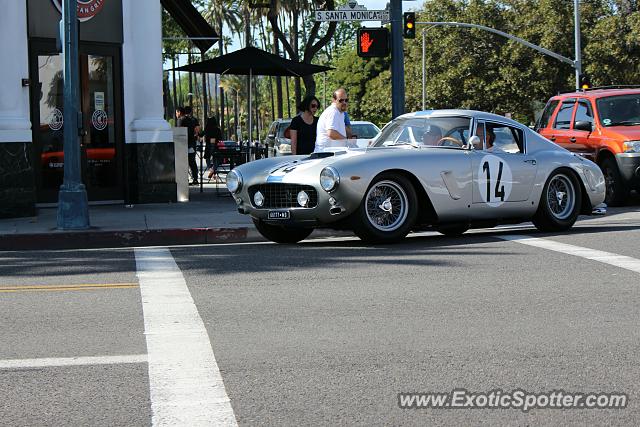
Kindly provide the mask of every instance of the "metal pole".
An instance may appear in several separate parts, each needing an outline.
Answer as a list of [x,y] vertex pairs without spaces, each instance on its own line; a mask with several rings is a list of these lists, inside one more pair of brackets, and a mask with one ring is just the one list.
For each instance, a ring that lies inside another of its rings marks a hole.
[[391,27],[392,49],[392,63],[391,67],[392,83],[392,119],[404,113],[405,95],[404,66],[403,41],[402,32],[402,0],[391,0]]
[[422,110],[425,110],[426,99],[426,82],[425,57],[426,49],[425,34],[427,28],[423,28],[422,33]]
[[[207,79],[208,75],[204,72],[202,75],[203,99],[203,120],[201,129],[204,130],[208,117],[208,102]],[[200,184],[200,193],[204,192],[203,191],[203,178],[204,174],[203,167],[203,159],[205,151],[205,148],[208,143],[206,135],[203,138],[204,143],[200,145],[202,149],[200,160],[200,168],[199,172],[200,178],[199,182]],[[201,50],[201,60],[205,61],[205,52]]]
[[64,41],[63,45],[64,63],[64,148],[64,179],[59,191],[57,218],[57,226],[61,229],[86,229],[90,226],[86,188],[81,180],[80,147],[79,135],[82,122],[78,105],[78,88],[80,84],[79,68],[77,4],[77,0],[64,0],[63,9]]
[[576,90],[580,89],[580,75],[582,74],[581,51],[581,42],[580,21],[580,17],[579,0],[574,0],[574,15],[575,37],[575,64]]
[[252,72],[252,68],[249,69],[248,102],[249,107],[248,112],[248,138],[246,158],[246,162],[250,162],[250,150],[252,139],[252,99],[251,92]]

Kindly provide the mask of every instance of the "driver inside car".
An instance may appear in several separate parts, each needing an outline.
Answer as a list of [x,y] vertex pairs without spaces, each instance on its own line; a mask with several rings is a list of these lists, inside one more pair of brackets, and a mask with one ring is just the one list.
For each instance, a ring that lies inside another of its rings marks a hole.
[[432,124],[427,124],[422,138],[423,140],[423,145],[437,146],[442,137],[442,132],[439,127]]

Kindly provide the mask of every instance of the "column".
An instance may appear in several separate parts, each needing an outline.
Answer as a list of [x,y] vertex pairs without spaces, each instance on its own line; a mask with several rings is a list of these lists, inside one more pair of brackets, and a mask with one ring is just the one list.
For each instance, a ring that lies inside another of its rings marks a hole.
[[123,1],[123,75],[125,135],[129,187],[132,189],[129,203],[176,201],[175,165],[173,147],[173,133],[169,124],[164,118],[162,76],[163,78],[161,7],[160,0]]
[[0,57],[5,59],[3,65],[0,69],[0,217],[8,217],[29,216],[35,214],[35,190],[33,170],[30,159],[30,154],[32,137],[29,108],[29,87],[22,84],[22,79],[28,79],[28,42],[26,1],[0,0],[0,41]]

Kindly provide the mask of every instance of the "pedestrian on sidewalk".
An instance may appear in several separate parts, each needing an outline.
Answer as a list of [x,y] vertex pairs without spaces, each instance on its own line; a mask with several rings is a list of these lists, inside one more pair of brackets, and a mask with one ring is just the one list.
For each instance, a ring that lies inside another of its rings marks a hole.
[[179,127],[187,127],[188,157],[189,166],[192,176],[192,181],[189,185],[199,185],[199,176],[198,167],[196,161],[196,145],[197,137],[200,131],[200,123],[196,118],[192,116],[193,111],[191,106],[182,107],[185,114],[179,120]]
[[298,107],[300,114],[294,117],[291,122],[290,126],[291,151],[293,155],[297,155],[310,154],[314,151],[317,132],[318,117],[315,116],[320,104],[318,99],[314,95],[309,95],[302,100]]
[[203,135],[205,147],[204,152],[207,170],[210,169],[208,177],[209,179],[215,174],[215,170],[217,166],[218,159],[214,158],[212,163],[212,157],[217,150],[218,146],[218,142],[222,142],[222,133],[217,116],[212,116],[207,119],[204,130]]
[[[322,152],[326,147],[346,146],[347,131],[346,132],[344,111],[349,100],[345,89],[340,88],[332,93],[332,102],[323,112],[318,119],[317,128],[317,134],[314,152]],[[345,104],[343,111],[342,104]]]

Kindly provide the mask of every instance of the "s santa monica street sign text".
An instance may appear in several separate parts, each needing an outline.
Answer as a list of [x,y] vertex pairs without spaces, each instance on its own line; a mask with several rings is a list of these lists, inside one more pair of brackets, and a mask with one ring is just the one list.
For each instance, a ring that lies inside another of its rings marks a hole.
[[389,10],[376,10],[356,9],[342,10],[315,11],[315,21],[334,21],[338,22],[343,21],[389,21]]

